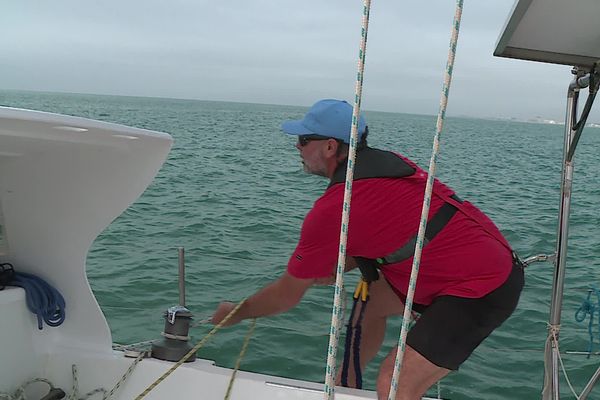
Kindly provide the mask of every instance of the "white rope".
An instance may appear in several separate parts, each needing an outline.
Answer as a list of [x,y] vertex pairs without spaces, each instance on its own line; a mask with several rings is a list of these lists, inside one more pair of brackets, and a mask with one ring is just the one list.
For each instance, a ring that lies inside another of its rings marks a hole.
[[342,322],[342,298],[345,294],[343,282],[346,258],[347,230],[349,220],[353,175],[355,162],[362,89],[370,6],[371,0],[364,0],[363,9],[361,37],[359,52],[358,68],[353,109],[352,126],[347,167],[342,219],[339,250],[336,274],[335,292],[331,323],[324,391],[324,399],[330,399],[334,397],[336,370],[336,362],[337,350]]
[[411,318],[412,306],[423,246],[424,237],[428,218],[436,167],[436,163],[439,151],[439,140],[443,127],[451,82],[459,31],[463,5],[463,0],[457,0],[457,4],[451,36],[450,46],[444,79],[444,84],[441,97],[440,108],[438,115],[434,140],[432,156],[430,161],[428,175],[416,245],[409,284],[404,311],[402,326],[388,398],[388,400],[394,400],[398,387],[398,380],[402,365],[403,357],[405,352],[406,338]]
[[567,373],[560,353],[558,337],[557,336],[560,330],[560,325],[553,325],[555,326],[549,324],[548,326],[551,334],[552,335],[547,338],[547,342],[552,339],[556,348],[557,353],[560,363],[562,371],[564,375],[566,381],[572,393],[577,400],[581,398],[576,392],[570,381],[569,377]]
[[152,340],[151,340],[140,342],[129,344],[123,344],[113,343],[112,345],[112,349],[116,351],[120,351],[125,352],[131,350],[140,351],[141,348],[144,348],[158,341],[158,339],[154,339]]
[[53,384],[49,380],[42,378],[35,378],[28,381],[15,390],[14,394],[6,393],[0,393],[0,399],[9,400],[27,400],[25,389],[29,386],[33,384],[39,382],[48,384],[50,390],[54,390],[55,388]]

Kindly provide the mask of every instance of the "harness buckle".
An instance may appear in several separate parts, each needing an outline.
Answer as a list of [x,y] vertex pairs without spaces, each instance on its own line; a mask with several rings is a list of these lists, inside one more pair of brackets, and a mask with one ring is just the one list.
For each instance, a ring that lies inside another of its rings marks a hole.
[[362,278],[366,283],[370,283],[379,280],[379,274],[378,269],[380,265],[377,260],[360,257],[354,257],[361,272]]

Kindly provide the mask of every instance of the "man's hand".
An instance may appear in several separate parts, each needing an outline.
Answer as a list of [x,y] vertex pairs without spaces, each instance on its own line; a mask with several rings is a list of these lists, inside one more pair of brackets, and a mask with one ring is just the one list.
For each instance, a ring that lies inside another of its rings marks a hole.
[[[285,272],[280,278],[261,289],[252,296],[248,298],[238,310],[224,326],[234,325],[244,319],[275,315],[287,311],[298,303],[308,288],[314,283],[314,279],[302,279],[294,277]],[[211,323],[217,324],[223,320],[237,305],[230,302],[222,302],[217,308],[211,319]]]
[[[230,314],[237,305],[237,304],[229,302],[221,302],[215,311],[215,312],[211,318],[211,323],[215,325],[219,324],[226,317]],[[242,320],[239,310],[234,314],[230,318],[223,326],[229,326],[234,325],[238,323]]]

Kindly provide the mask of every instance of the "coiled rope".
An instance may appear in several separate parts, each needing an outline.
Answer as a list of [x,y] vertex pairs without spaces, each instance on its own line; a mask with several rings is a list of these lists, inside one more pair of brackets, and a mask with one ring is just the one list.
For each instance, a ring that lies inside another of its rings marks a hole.
[[51,381],[43,378],[36,378],[28,381],[15,390],[14,394],[0,393],[0,400],[28,400],[26,393],[26,388],[35,383],[39,382],[46,383],[49,387],[49,391],[44,398],[64,398],[67,400],[86,400],[91,398],[98,394],[102,394],[102,400],[108,400],[116,393],[131,374],[136,366],[144,357],[144,353],[141,353],[134,361],[122,377],[109,392],[103,388],[97,388],[81,396],[79,393],[79,388],[77,367],[74,363],[72,366],[72,375],[73,381],[71,393],[67,395],[62,389],[54,387]]
[[3,285],[17,286],[23,288],[26,293],[26,303],[29,310],[36,315],[38,323],[38,329],[42,331],[44,322],[51,327],[56,327],[62,324],[65,319],[65,301],[60,292],[41,278],[29,273],[19,272],[14,271],[13,266],[8,263],[2,263],[0,266],[1,275],[10,279],[4,279]]
[[363,7],[361,38],[359,50],[358,69],[355,90],[355,96],[353,108],[352,126],[347,167],[342,219],[336,277],[334,300],[332,314],[324,391],[324,399],[333,399],[335,386],[337,349],[343,319],[342,298],[345,294],[343,282],[346,258],[347,230],[349,219],[352,185],[358,135],[358,128],[361,100],[367,37],[370,8],[371,0],[364,0]]
[[5,393],[0,393],[0,399],[5,400],[27,400],[25,389],[29,386],[35,383],[46,383],[49,387],[49,393],[47,394],[54,393],[63,393],[62,390],[55,388],[53,384],[49,380],[41,378],[36,378],[28,381],[17,389],[13,394]]
[[[588,329],[589,341],[587,358],[589,359],[594,347],[595,339],[600,336],[600,291],[594,286],[588,290],[587,298],[582,303],[575,313],[575,320],[578,322],[583,322],[587,317],[589,315]],[[598,333],[594,334],[593,330],[594,322],[594,314],[599,313],[598,324]],[[592,293],[594,293],[596,298],[596,304],[593,303],[591,299]]]
[[388,400],[395,399],[398,386],[398,380],[405,351],[406,339],[411,319],[411,314],[415,289],[417,280],[425,233],[429,211],[436,168],[437,159],[439,152],[439,142],[444,123],[453,71],[463,6],[463,0],[457,0],[457,2],[452,30],[447,63],[444,77],[444,81],[436,127],[436,133],[434,138],[432,155],[430,160],[427,183],[424,197],[420,223],[412,266],[411,274],[409,284],[405,305],[401,331],[390,388],[388,396]]

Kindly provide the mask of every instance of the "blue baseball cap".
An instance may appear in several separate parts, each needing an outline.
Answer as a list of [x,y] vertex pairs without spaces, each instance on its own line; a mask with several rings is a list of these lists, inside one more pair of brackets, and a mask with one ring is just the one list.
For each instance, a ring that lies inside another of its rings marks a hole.
[[[291,135],[317,135],[339,139],[349,144],[351,132],[353,107],[347,101],[331,99],[324,99],[315,103],[306,114],[302,120],[295,120],[285,121],[281,127],[284,132]],[[358,127],[358,140],[360,140],[366,129],[366,121],[361,112]]]

